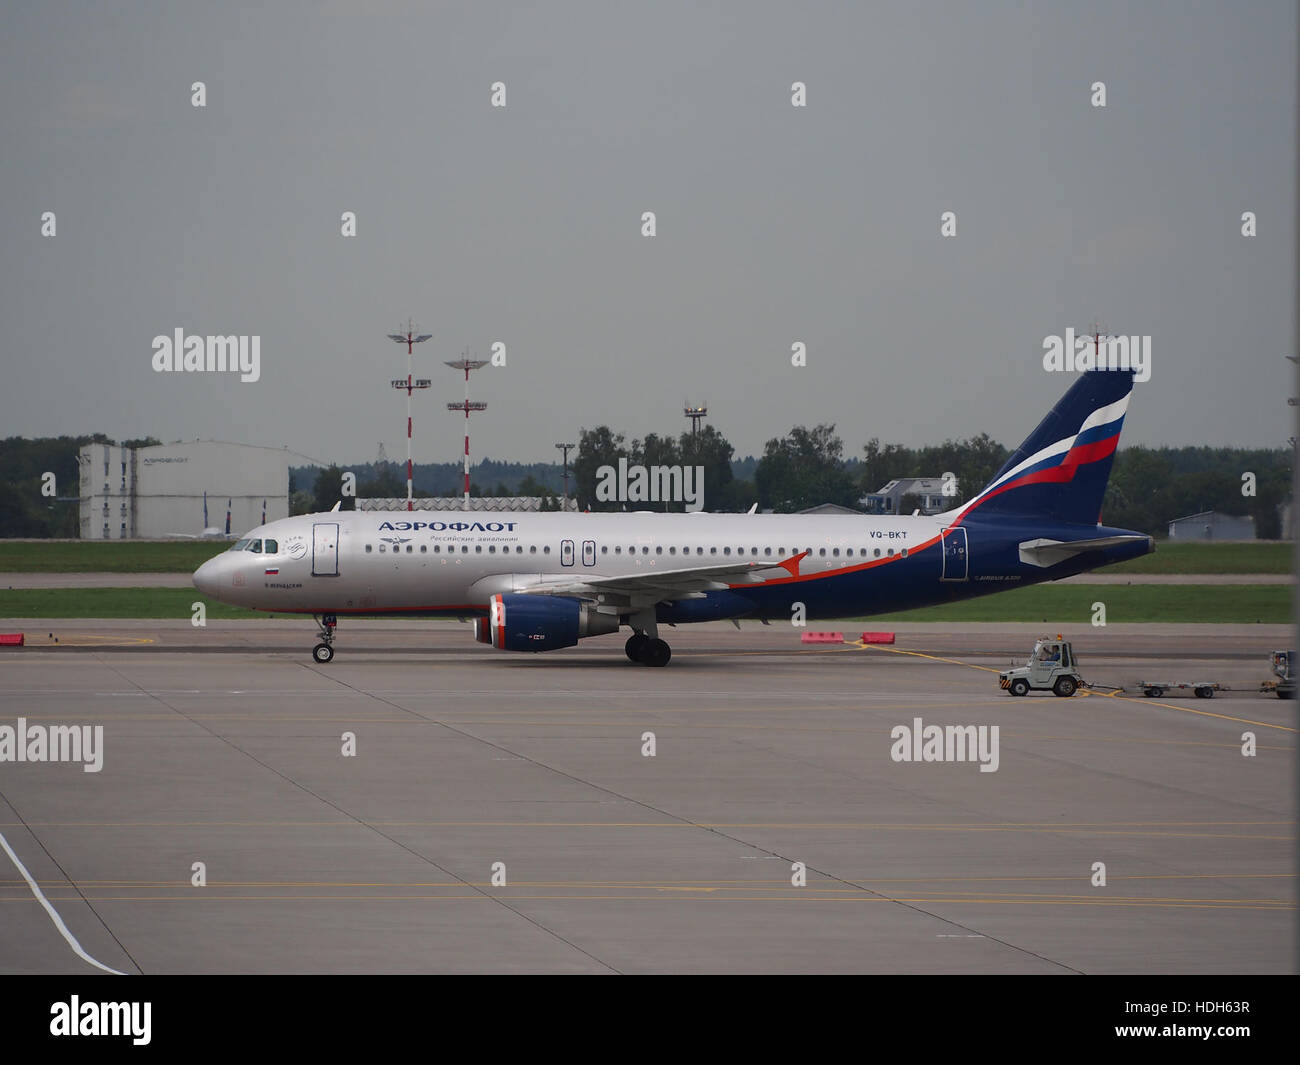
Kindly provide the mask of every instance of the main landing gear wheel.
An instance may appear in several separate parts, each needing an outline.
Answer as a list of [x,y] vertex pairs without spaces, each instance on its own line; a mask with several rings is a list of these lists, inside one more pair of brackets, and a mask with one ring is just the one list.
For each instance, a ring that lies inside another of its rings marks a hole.
[[661,667],[667,665],[671,657],[671,649],[665,641],[655,638],[649,640],[642,646],[639,661],[646,666]]
[[334,656],[332,645],[337,624],[336,614],[326,614],[317,619],[320,629],[318,635],[320,642],[313,649],[313,657],[317,663],[328,664]]
[[633,662],[640,662],[642,652],[649,638],[645,635],[641,633],[635,633],[628,638],[625,644],[625,652],[628,658]]

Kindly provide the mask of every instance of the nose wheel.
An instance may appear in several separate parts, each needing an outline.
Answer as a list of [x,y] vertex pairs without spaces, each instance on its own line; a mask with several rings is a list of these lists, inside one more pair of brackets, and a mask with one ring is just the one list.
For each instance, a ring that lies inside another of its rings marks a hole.
[[317,663],[328,664],[334,656],[332,644],[338,619],[332,614],[326,614],[316,619],[320,629],[318,633],[319,642],[313,649],[313,657]]

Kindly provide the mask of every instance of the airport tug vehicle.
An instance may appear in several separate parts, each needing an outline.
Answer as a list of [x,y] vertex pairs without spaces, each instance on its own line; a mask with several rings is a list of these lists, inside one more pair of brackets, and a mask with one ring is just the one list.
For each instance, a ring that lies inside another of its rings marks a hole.
[[999,674],[999,686],[1014,696],[1025,696],[1031,691],[1052,691],[1057,697],[1070,697],[1084,684],[1071,643],[1059,635],[1053,640],[1042,636],[1036,641],[1028,665],[1010,669]]

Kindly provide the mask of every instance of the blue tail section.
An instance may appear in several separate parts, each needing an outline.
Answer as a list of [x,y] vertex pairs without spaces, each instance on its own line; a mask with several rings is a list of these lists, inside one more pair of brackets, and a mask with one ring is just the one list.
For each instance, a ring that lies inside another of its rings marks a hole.
[[961,510],[961,521],[968,516],[983,518],[1012,515],[1084,525],[1098,525],[1103,498],[1135,378],[1133,370],[1096,370],[1083,373],[983,490]]

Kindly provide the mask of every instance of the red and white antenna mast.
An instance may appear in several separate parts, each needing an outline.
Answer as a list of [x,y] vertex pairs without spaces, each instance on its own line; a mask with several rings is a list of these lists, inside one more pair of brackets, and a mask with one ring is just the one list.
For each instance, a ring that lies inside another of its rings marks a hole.
[[415,335],[412,323],[409,319],[406,334],[388,334],[389,338],[398,343],[405,343],[408,348],[408,374],[406,379],[392,379],[391,384],[394,389],[405,389],[407,394],[407,511],[413,510],[412,426],[411,397],[414,389],[423,389],[431,387],[431,379],[413,379],[413,344],[426,341],[431,338],[431,334]]
[[1099,368],[1101,364],[1100,355],[1100,338],[1105,335],[1110,341],[1111,335],[1107,326],[1099,324],[1099,319],[1094,319],[1093,323],[1086,331],[1082,331],[1082,335],[1091,336],[1094,340],[1094,368]]
[[463,370],[465,383],[465,400],[461,403],[447,403],[447,409],[454,412],[463,410],[465,415],[464,462],[464,509],[469,510],[470,485],[469,416],[471,412],[482,411],[487,408],[487,402],[472,402],[469,397],[469,371],[478,369],[488,364],[488,360],[472,360],[466,351],[459,360],[446,361],[446,366]]

